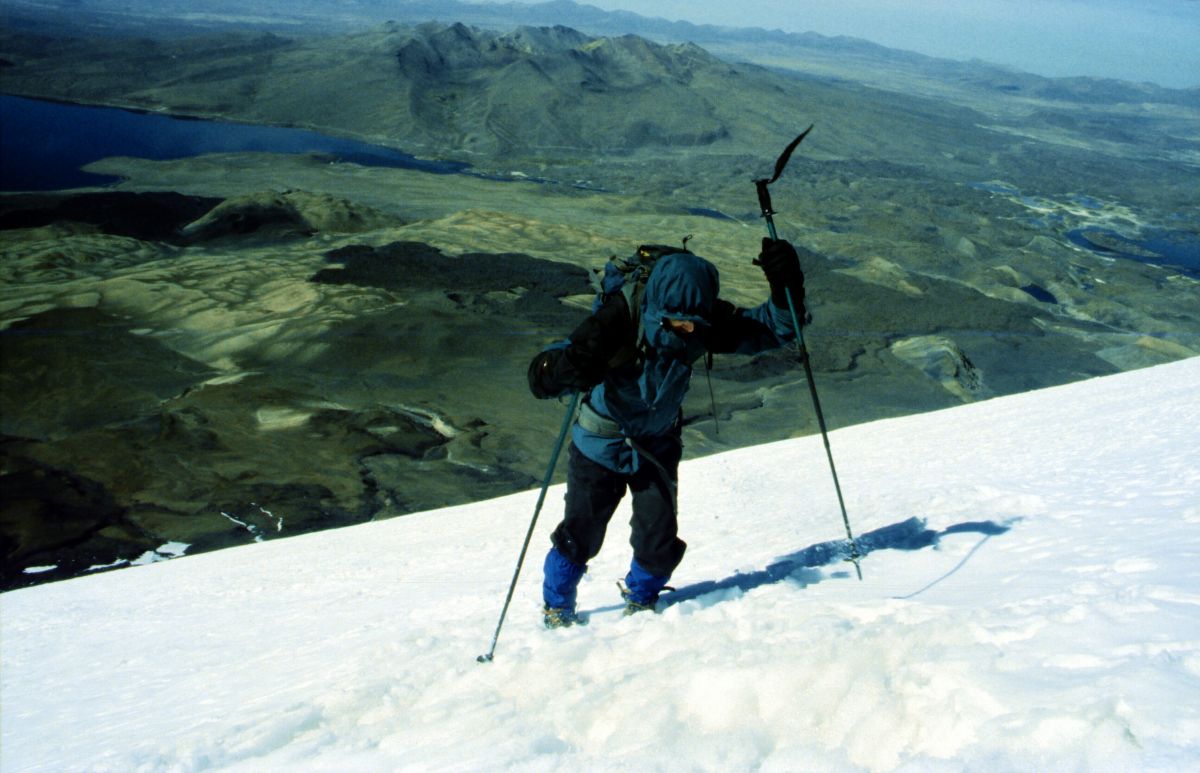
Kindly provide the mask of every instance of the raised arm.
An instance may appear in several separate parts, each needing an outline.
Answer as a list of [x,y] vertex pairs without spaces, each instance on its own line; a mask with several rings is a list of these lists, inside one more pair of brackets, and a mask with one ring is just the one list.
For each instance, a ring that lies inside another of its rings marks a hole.
[[720,300],[713,312],[712,331],[707,342],[710,350],[715,353],[730,353],[753,354],[780,346],[794,338],[796,334],[787,298],[790,293],[798,321],[803,324],[806,318],[804,278],[795,248],[789,242],[764,238],[760,255],[756,261],[762,268],[770,285],[770,298],[759,306],[749,309],[739,308]]

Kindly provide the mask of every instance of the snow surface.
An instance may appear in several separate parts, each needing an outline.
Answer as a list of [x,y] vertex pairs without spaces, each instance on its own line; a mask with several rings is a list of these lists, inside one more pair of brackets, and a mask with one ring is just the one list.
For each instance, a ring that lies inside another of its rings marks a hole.
[[617,514],[606,547],[581,585],[581,608],[593,612],[589,626],[551,632],[540,629],[540,562],[561,507],[561,488],[550,492],[493,664],[482,664],[538,492],[11,591],[2,595],[2,769],[6,771],[151,770],[845,770],[1128,771],[1200,769],[1200,357],[1159,367],[835,432],[831,438],[852,524],[867,550],[862,583],[837,555],[844,532],[819,437],[802,438],[691,461],[681,469],[682,534],[692,547],[672,582],[680,589],[660,614],[621,618],[615,584],[628,562],[626,517]]

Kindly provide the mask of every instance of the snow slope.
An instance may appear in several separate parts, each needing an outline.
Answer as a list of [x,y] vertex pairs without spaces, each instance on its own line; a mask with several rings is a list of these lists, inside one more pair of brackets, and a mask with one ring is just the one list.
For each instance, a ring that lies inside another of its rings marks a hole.
[[1168,365],[928,414],[852,427],[830,436],[852,523],[868,551],[862,583],[836,555],[843,530],[819,437],[794,440],[691,461],[681,471],[682,534],[692,546],[673,582],[680,590],[661,614],[621,618],[614,582],[628,563],[626,516],[617,514],[606,547],[581,586],[581,607],[594,613],[588,627],[549,632],[539,628],[540,561],[561,506],[560,488],[549,495],[493,664],[482,664],[537,492],[334,531],[259,544],[2,594],[2,770],[152,770],[873,770],[1186,770],[1200,767],[1200,357]]

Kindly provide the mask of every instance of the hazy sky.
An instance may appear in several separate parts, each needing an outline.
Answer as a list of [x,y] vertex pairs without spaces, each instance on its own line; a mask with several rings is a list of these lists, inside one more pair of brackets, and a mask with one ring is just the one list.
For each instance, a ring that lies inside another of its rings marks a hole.
[[1149,80],[1170,87],[1200,86],[1200,0],[575,0],[609,10],[625,10],[649,16],[731,26],[750,26],[860,37],[891,47],[956,59],[977,58],[1050,76],[1092,75],[1138,81]]

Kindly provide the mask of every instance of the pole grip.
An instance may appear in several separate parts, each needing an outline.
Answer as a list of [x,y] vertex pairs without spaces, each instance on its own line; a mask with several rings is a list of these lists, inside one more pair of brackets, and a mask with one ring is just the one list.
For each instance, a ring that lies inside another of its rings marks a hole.
[[765,179],[754,180],[756,185],[760,209],[762,217],[769,219],[775,212],[773,209],[769,189],[769,182]]
[[[778,239],[775,225],[773,221],[773,216],[774,212],[769,191],[769,181],[765,179],[754,180],[756,185],[761,215],[764,218],[770,238],[774,241]],[[753,263],[759,266],[759,262],[756,258]]]

